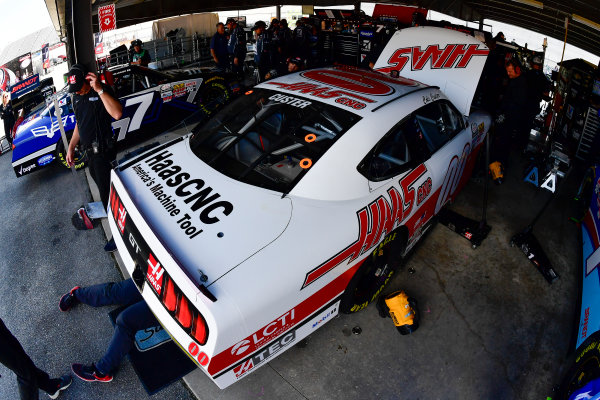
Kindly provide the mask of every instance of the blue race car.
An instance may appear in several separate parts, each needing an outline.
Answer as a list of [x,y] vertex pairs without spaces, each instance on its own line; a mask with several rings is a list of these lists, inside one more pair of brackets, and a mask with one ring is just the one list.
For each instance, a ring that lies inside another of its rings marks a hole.
[[[207,117],[241,90],[239,85],[231,75],[219,73],[206,69],[160,72],[139,66],[125,65],[109,69],[116,95],[123,105],[123,117],[113,123],[113,137],[118,151],[157,135],[172,127],[191,115],[199,111],[203,117]],[[12,163],[16,176],[20,177],[38,170],[57,160],[66,166],[66,153],[53,103],[39,110],[33,112],[18,126],[13,143]],[[66,136],[69,141],[75,126],[75,119],[70,96],[65,89],[57,94]],[[78,170],[85,165],[85,154],[76,151],[75,166]]]
[[557,399],[571,400],[578,399],[596,399],[600,397],[600,164],[596,164],[587,171],[577,197],[582,206],[582,216],[580,216],[582,252],[582,257],[579,261],[582,281],[580,302],[581,307],[575,342],[575,351],[569,361],[568,369],[559,388]]

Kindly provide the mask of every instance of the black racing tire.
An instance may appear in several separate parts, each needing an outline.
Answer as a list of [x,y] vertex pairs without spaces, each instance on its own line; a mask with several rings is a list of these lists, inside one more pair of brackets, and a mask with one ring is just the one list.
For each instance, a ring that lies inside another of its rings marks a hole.
[[200,94],[199,106],[207,116],[210,116],[220,109],[221,107],[229,102],[231,98],[231,94],[229,90],[228,85],[224,77],[220,76],[214,76],[203,82]]
[[[57,144],[56,153],[56,157],[59,162],[66,168],[70,168],[66,161],[66,153],[62,138],[61,136]],[[87,158],[84,153],[80,152],[79,148],[77,146],[74,153],[74,165],[76,170],[83,169],[86,165]],[[71,134],[67,134],[67,138],[70,140],[72,133]]]
[[377,299],[391,279],[396,270],[403,264],[402,251],[405,245],[404,234],[403,236],[400,230],[395,230],[384,238],[384,239],[369,255],[351,279],[341,298],[340,310],[344,313],[355,313],[365,308],[371,303]]
[[579,347],[569,358],[567,366],[568,370],[564,375],[561,383],[557,390],[557,396],[552,396],[557,400],[567,400],[575,391],[580,389],[590,382],[600,377],[600,331],[597,331],[588,338]]

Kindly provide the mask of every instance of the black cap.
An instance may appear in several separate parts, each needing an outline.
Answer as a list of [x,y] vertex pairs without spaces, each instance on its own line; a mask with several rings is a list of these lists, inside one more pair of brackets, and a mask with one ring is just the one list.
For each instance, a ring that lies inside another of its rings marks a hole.
[[296,56],[297,57],[292,57],[288,59],[288,62],[291,63],[296,64],[294,65],[302,66],[304,62],[303,58]]
[[255,30],[262,27],[262,28],[266,28],[266,23],[264,21],[260,20],[256,22],[255,21],[254,28],[253,26],[252,30]]
[[132,47],[133,46],[139,46],[141,47],[142,45],[142,41],[140,39],[136,39],[131,42]]
[[68,76],[69,93],[74,93],[80,90],[83,86],[85,81],[86,69],[82,65],[78,64],[74,64],[69,71]]
[[271,24],[279,23],[279,20],[277,18],[273,18],[271,21]]
[[237,23],[237,20],[233,18],[228,18],[226,21],[226,25],[230,24],[231,23]]

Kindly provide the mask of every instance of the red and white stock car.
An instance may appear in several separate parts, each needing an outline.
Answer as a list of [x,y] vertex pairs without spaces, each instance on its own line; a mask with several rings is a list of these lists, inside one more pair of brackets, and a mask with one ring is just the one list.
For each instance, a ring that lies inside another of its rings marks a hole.
[[459,32],[422,26],[396,32],[376,65],[377,72],[343,68],[309,70],[262,83],[223,109],[204,126],[194,128],[190,134],[154,148],[122,164],[113,171],[109,220],[120,254],[148,304],[169,334],[221,389],[246,376],[342,312],[357,312],[374,300],[391,277],[397,264],[431,225],[433,216],[455,196],[468,178],[491,121],[484,113],[469,113],[471,102],[488,50],[481,42]]

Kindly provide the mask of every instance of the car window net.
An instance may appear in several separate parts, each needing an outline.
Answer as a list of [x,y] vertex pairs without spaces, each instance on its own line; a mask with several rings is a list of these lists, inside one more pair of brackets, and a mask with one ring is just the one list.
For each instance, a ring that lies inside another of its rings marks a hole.
[[228,105],[203,126],[196,128],[191,140],[192,149],[198,157],[222,173],[232,178],[243,182],[281,192],[288,193],[301,178],[338,139],[361,118],[357,114],[318,102],[291,95],[286,95],[269,90],[255,89]]

